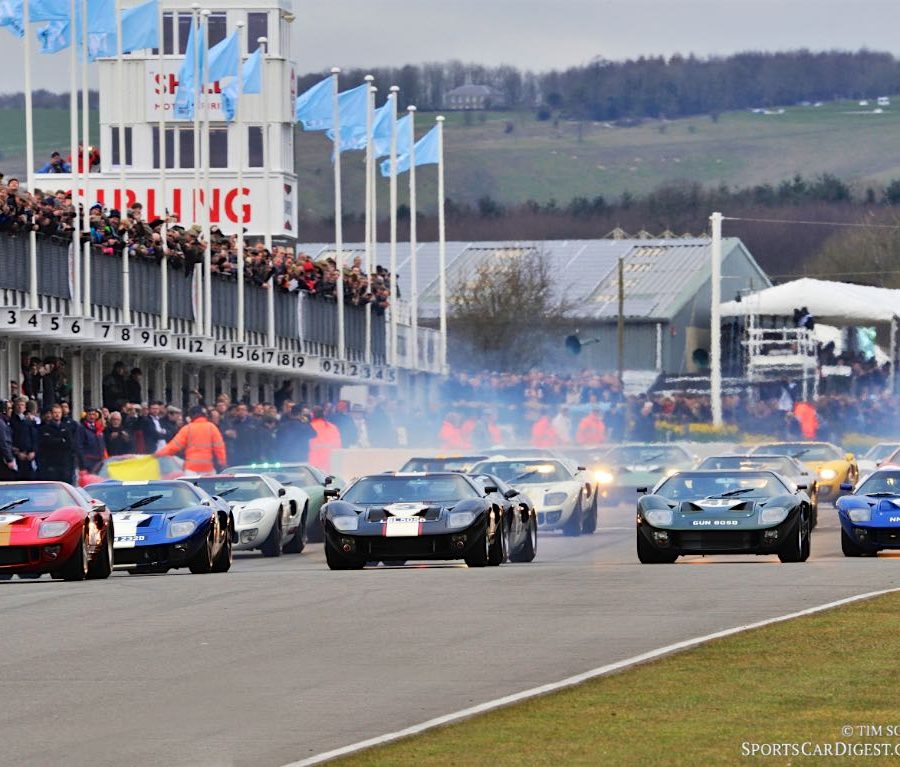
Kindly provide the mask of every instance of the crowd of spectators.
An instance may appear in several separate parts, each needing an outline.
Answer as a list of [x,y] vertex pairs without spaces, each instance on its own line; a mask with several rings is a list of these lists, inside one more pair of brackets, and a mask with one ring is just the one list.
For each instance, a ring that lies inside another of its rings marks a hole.
[[[82,242],[89,241],[97,255],[119,255],[127,248],[129,256],[159,262],[164,256],[172,269],[182,271],[188,276],[203,262],[206,246],[202,228],[198,223],[185,226],[174,218],[145,220],[142,203],[137,202],[123,214],[119,209],[105,207],[97,201],[87,210],[89,229],[80,236]],[[272,280],[279,290],[293,293],[302,292],[332,300],[336,299],[339,273],[333,256],[316,260],[290,246],[276,245],[269,251],[262,242],[248,241],[243,248],[243,275],[248,284],[266,285]],[[76,212],[70,192],[63,190],[35,190],[34,194],[28,193],[14,177],[6,180],[0,174],[0,234],[19,235],[33,230],[42,236],[66,245],[72,241]],[[390,301],[392,274],[379,264],[370,275],[365,269],[361,257],[356,256],[343,263],[343,288],[345,304],[360,306],[371,304],[375,312],[383,313]],[[237,234],[224,234],[214,223],[209,229],[212,272],[235,279],[239,270]],[[48,165],[66,167],[57,152]]]

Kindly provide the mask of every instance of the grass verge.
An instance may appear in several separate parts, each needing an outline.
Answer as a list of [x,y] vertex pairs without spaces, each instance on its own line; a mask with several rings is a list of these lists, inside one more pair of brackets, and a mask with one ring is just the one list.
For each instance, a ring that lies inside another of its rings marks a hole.
[[[890,743],[900,748],[900,717],[897,706],[897,683],[892,673],[900,645],[900,594],[896,593],[733,636],[607,677],[333,762],[340,767],[392,767],[415,766],[496,767],[595,765],[670,765],[674,766],[762,764],[771,765],[863,765],[900,763],[900,756],[835,756],[746,756],[744,743]],[[860,732],[863,725],[895,726],[897,737]],[[841,731],[846,725],[856,728],[849,737]]]

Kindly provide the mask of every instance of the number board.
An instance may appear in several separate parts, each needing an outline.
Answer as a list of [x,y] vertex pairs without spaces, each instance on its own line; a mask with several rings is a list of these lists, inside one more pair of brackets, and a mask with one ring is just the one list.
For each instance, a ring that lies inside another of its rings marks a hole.
[[0,316],[0,325],[4,330],[42,331],[42,325],[38,310],[15,307],[4,307]]

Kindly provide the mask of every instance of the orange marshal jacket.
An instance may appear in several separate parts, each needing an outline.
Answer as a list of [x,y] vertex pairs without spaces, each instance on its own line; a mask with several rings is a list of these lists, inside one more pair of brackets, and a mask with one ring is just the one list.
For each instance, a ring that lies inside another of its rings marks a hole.
[[225,444],[218,428],[206,418],[201,416],[196,418],[179,430],[175,437],[155,454],[159,457],[176,455],[183,452],[185,461],[184,467],[185,471],[201,474],[208,474],[216,471],[216,462],[220,468],[227,465]]

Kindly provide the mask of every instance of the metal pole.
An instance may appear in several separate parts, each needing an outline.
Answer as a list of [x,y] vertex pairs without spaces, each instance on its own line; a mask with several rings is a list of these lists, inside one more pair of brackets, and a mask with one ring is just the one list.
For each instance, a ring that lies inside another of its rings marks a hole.
[[438,218],[439,240],[439,334],[440,346],[439,357],[440,373],[447,373],[447,346],[448,338],[447,315],[446,262],[445,200],[444,157],[444,116],[437,116],[438,162]]
[[[125,141],[125,116],[124,103],[120,97],[118,104],[118,169],[120,218],[123,222],[127,214],[127,205],[125,183],[126,146]],[[128,243],[126,240],[122,248],[122,323],[131,324],[130,277]],[[121,0],[116,0],[117,62],[117,89],[119,94],[124,94],[124,63],[122,47],[122,9]]]
[[81,294],[80,244],[82,211],[85,207],[84,201],[80,199],[77,168],[78,138],[78,110],[77,65],[78,61],[76,39],[76,0],[70,0],[70,30],[71,34],[70,47],[70,151],[71,163],[70,172],[72,201],[74,212],[72,236],[72,294],[70,302],[70,314],[80,314]]
[[411,343],[412,347],[411,366],[414,370],[418,368],[418,296],[417,273],[417,235],[415,149],[415,117],[416,107],[411,105],[407,108],[410,116],[409,169],[410,231],[410,271],[411,293]]
[[[365,211],[365,261],[364,268],[368,278],[371,274],[373,240],[372,233],[372,224],[374,215],[373,206],[373,185],[374,149],[372,132],[374,119],[375,88],[372,83],[375,78],[371,75],[366,75],[364,79],[367,85],[366,132],[366,146],[365,169],[366,176],[365,189],[366,198]],[[371,313],[371,303],[365,303],[365,331],[364,358],[367,364],[372,362],[371,349],[372,338]]]
[[898,316],[894,315],[891,320],[890,341],[890,377],[889,379],[890,391],[892,395],[896,393],[896,369],[898,361],[898,350],[897,345],[898,337]]
[[391,120],[390,163],[390,183],[389,187],[390,203],[390,331],[391,365],[397,366],[398,362],[397,345],[398,296],[397,283],[397,173],[397,105],[399,86],[391,86],[390,93],[392,115]]
[[[194,43],[193,50],[193,91],[192,126],[194,185],[192,198],[193,204],[191,225],[198,223],[200,203],[200,170],[201,166],[199,161],[200,143],[200,75],[200,47],[199,4],[195,2],[191,5],[192,12],[191,21]],[[198,336],[202,336],[204,331],[204,324],[203,315],[204,309],[202,275],[202,269],[200,273],[200,294],[197,302],[198,314],[195,318],[194,331]]]
[[242,97],[243,79],[243,59],[245,44],[243,36],[243,22],[239,20],[236,24],[238,31],[240,51],[238,62],[237,80],[238,96],[236,107],[236,131],[238,147],[237,168],[237,178],[238,194],[237,209],[239,210],[237,236],[237,261],[236,265],[237,277],[236,338],[237,343],[244,343],[245,337],[245,311],[244,302],[245,298],[244,271],[244,223],[243,216],[244,204],[243,185],[244,145],[246,140],[245,127],[243,123]]
[[[160,288],[161,293],[160,306],[160,325],[162,330],[167,330],[169,326],[169,308],[167,254],[167,169],[166,114],[165,116],[167,84],[166,74],[164,70],[164,53],[163,48],[165,37],[164,31],[165,17],[162,4],[160,2],[158,14],[159,45],[158,50],[158,81],[159,95],[158,146],[160,178],[159,201],[163,223],[161,231]],[[176,39],[173,30],[173,40]]]
[[710,350],[710,390],[713,425],[717,427],[722,426],[721,377],[721,342],[720,338],[721,328],[720,314],[721,294],[722,227],[723,215],[719,212],[714,212],[710,217],[712,233],[711,252],[711,275]]
[[[25,71],[25,105],[26,137],[26,176],[29,195],[34,195],[35,189],[32,89],[31,56],[32,39],[30,17],[30,3],[25,3],[23,15]],[[36,233],[32,228],[29,232],[29,307],[39,309]]]
[[[262,105],[264,120],[262,133],[263,141],[264,167],[264,184],[265,218],[264,241],[266,250],[272,255],[272,226],[270,168],[271,158],[270,143],[270,120],[267,81],[267,70],[268,50],[266,37],[259,37],[257,41],[262,48]],[[274,294],[276,287],[274,272],[269,282],[269,289],[267,295],[267,343],[269,347],[276,347],[274,311]]]
[[342,359],[345,357],[344,295],[343,272],[343,246],[341,172],[340,133],[339,78],[340,68],[334,67],[331,71],[333,82],[333,127],[335,132],[334,163],[335,211],[335,241],[337,276],[336,285],[338,337],[337,350],[337,356]]
[[208,50],[210,9],[201,10],[203,29],[203,42],[204,46],[201,89],[203,102],[203,129],[201,137],[201,158],[203,170],[203,235],[205,242],[203,261],[203,277],[204,281],[202,298],[204,319],[203,336],[213,337],[211,303],[212,305],[211,230],[210,156],[209,75],[209,57]]
[[[84,212],[82,218],[82,230],[84,234],[82,295],[83,303],[82,312],[84,316],[91,316],[91,271],[90,214],[89,208],[90,202],[90,150],[89,97],[88,74],[88,47],[86,43],[88,35],[87,13],[83,13],[81,23],[83,44],[82,50],[81,87],[82,131],[81,156],[81,170],[83,185]],[[73,156],[72,160],[73,170],[76,165],[78,158]]]
[[624,287],[624,257],[618,258],[618,304],[617,327],[617,363],[618,377],[620,384],[624,384],[624,300],[625,296]]

